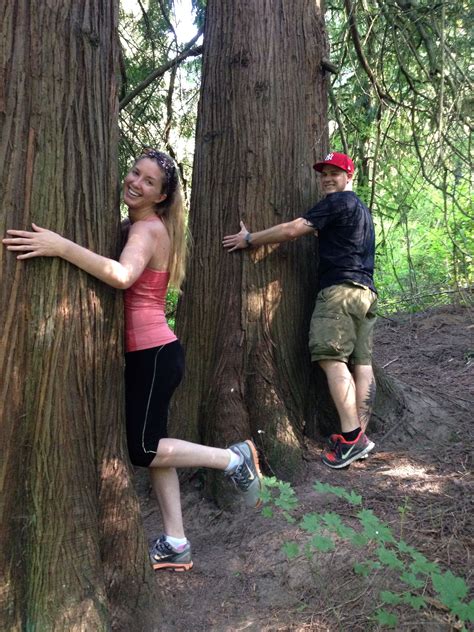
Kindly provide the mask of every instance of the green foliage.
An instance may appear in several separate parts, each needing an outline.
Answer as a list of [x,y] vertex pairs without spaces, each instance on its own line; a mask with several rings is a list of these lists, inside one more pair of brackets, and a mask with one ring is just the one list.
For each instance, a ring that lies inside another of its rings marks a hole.
[[357,515],[363,528],[363,534],[370,540],[374,540],[382,543],[385,542],[394,542],[394,538],[390,529],[386,524],[385,526],[371,510],[361,510]]
[[300,552],[300,550],[297,544],[293,542],[286,542],[282,547],[284,552],[290,560],[298,556]]
[[396,615],[387,611],[384,609],[380,609],[375,612],[375,617],[377,622],[382,626],[390,628],[395,628],[398,622],[398,619]]
[[425,580],[420,580],[415,573],[406,571],[400,575],[400,580],[408,585],[412,588],[423,588],[425,584]]
[[[326,14],[332,61],[340,71],[331,77],[329,118],[332,149],[347,151],[356,161],[356,190],[372,209],[377,231],[376,280],[382,311],[416,311],[437,304],[466,299],[468,293],[456,294],[473,283],[472,256],[474,249],[474,229],[470,184],[470,146],[468,111],[471,103],[468,61],[470,44],[469,10],[467,1],[433,4],[426,0],[414,2],[349,1],[329,3]],[[360,50],[355,45],[356,34],[359,38]]]
[[349,493],[344,489],[339,487],[317,481],[312,487],[319,493],[331,493],[345,500],[351,504],[356,505],[362,505],[362,497],[353,491]]
[[[406,584],[407,589],[396,592],[389,590],[382,590],[379,595],[381,603],[388,606],[406,605],[417,611],[426,607],[426,593],[430,586],[437,599],[447,607],[452,617],[456,617],[463,623],[474,622],[474,601],[467,602],[468,588],[464,579],[453,574],[450,570],[443,572],[437,563],[429,561],[422,553],[402,539],[397,539],[390,528],[377,517],[372,510],[362,508],[356,515],[358,530],[347,525],[345,518],[336,512],[308,513],[296,519],[291,514],[298,506],[298,499],[290,485],[273,477],[265,479],[261,495],[264,505],[261,513],[270,518],[275,517],[272,508],[281,511],[288,522],[295,522],[309,537],[305,547],[306,552],[317,551],[323,553],[334,551],[336,546],[331,534],[357,547],[364,546],[364,560],[353,565],[354,572],[363,577],[369,577],[373,572],[383,568],[393,573],[389,576],[399,583]],[[362,498],[353,492],[348,492],[343,488],[315,482],[314,489],[321,493],[329,493],[354,505],[362,505]],[[398,625],[397,614],[379,607],[373,614],[374,619],[380,626],[392,628]],[[301,554],[300,546],[294,542],[286,542],[282,548],[290,561]],[[406,502],[400,510],[402,521],[410,506]]]
[[380,563],[375,562],[371,560],[368,561],[354,564],[353,569],[355,573],[364,577],[369,576],[372,571],[376,569],[380,568]]
[[175,323],[176,313],[179,296],[179,291],[173,288],[168,290],[166,298],[165,312],[168,323],[171,328],[175,331]]
[[[197,105],[201,68],[200,59],[190,57],[159,76],[147,86],[140,89],[136,95],[120,112],[120,172],[122,179],[128,169],[131,161],[146,145],[166,150],[177,162],[180,168],[186,194],[189,194],[186,184],[190,181]],[[173,0],[150,0],[146,3],[136,3],[134,11],[128,13],[122,8],[120,12],[119,31],[122,55],[122,75],[121,100],[135,90],[139,89],[152,73],[172,61],[184,48],[184,44],[180,43],[176,31]],[[195,1],[196,20],[202,22],[203,2]]]
[[324,552],[331,551],[335,549],[335,545],[331,538],[325,536],[319,535],[314,535],[310,541],[310,545],[315,549]]
[[290,483],[279,480],[275,477],[264,477],[263,482],[261,497],[264,503],[272,502],[276,507],[286,512],[291,512],[298,506],[298,500],[294,491]]
[[381,591],[379,596],[383,603],[392,605],[396,605],[402,603],[403,599],[398,595],[390,591]]
[[264,503],[272,503],[277,509],[281,510],[282,514],[290,525],[296,521],[290,513],[298,506],[298,501],[295,493],[290,484],[279,480],[275,477],[264,477],[261,493],[261,497]]
[[398,558],[395,552],[384,547],[385,546],[380,546],[376,551],[378,557],[381,563],[390,568],[399,570],[403,570],[404,565]]
[[413,609],[418,610],[427,605],[424,599],[419,595],[414,595],[410,593],[406,593],[403,598],[404,603],[411,606]]
[[433,573],[431,575],[433,585],[439,594],[441,600],[447,607],[451,608],[460,601],[465,598],[468,593],[467,585],[463,579],[455,576],[448,570],[445,574]]

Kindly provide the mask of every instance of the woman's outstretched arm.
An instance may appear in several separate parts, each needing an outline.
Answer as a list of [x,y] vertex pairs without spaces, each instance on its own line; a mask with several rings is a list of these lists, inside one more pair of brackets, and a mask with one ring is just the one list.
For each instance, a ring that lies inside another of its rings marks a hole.
[[109,285],[119,289],[125,289],[131,286],[138,278],[146,267],[157,248],[161,231],[167,231],[160,222],[135,222],[130,228],[127,242],[118,261],[97,254],[54,232],[32,224],[33,232],[17,230],[7,230],[8,237],[2,240],[8,250],[20,252],[16,258],[22,260],[36,257],[60,257]]

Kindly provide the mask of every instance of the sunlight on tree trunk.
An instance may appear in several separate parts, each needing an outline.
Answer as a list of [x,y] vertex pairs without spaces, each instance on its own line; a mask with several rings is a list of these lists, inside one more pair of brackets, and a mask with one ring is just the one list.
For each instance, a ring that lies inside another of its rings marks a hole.
[[291,475],[298,466],[305,419],[314,413],[310,358],[307,348],[307,331],[316,288],[316,240],[312,237],[277,247],[229,254],[222,249],[222,235],[237,232],[241,218],[252,231],[295,218],[317,201],[316,177],[311,165],[327,150],[326,94],[325,77],[320,64],[326,50],[320,3],[298,0],[292,3],[222,2],[210,0],[207,7],[201,95],[199,107],[190,218],[193,247],[187,282],[178,312],[178,328],[186,350],[188,376],[178,394],[173,416],[175,432],[192,439],[223,444],[251,435],[263,449],[264,456],[281,475]]
[[[20,263],[2,247],[1,318],[2,343],[0,360],[2,417],[0,486],[3,499],[0,508],[1,629],[11,631],[153,630],[157,614],[154,580],[147,558],[137,499],[132,487],[123,433],[122,304],[120,295],[59,259],[36,259]],[[104,255],[115,256],[119,232],[117,201],[117,34],[118,2],[79,3],[74,1],[50,2],[15,0],[2,6],[2,41],[0,65],[8,93],[0,93],[0,161],[4,169],[0,180],[2,236],[7,228],[30,228],[31,222],[55,230]]]

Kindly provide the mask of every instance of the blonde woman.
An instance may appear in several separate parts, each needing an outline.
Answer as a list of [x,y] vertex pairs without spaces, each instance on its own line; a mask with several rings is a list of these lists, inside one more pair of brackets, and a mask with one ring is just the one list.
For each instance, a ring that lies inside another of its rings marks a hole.
[[149,557],[154,569],[188,570],[192,568],[191,547],[184,533],[177,467],[208,467],[224,471],[244,497],[246,504],[254,507],[258,505],[261,480],[257,453],[252,441],[241,442],[224,449],[205,446],[170,438],[166,435],[169,401],[182,378],[184,367],[184,354],[178,339],[168,326],[164,310],[168,285],[179,288],[183,280],[185,263],[185,214],[178,172],[173,160],[163,152],[148,148],[135,161],[124,181],[123,199],[128,209],[129,221],[125,224],[126,242],[118,261],[101,256],[49,230],[33,225],[33,231],[7,230],[9,237],[3,240],[9,250],[21,252],[16,258],[23,260],[40,256],[58,256],[113,287],[124,290],[125,320],[125,375],[127,439],[130,458],[134,465],[149,468],[151,481],[161,512],[164,532],[153,544]]

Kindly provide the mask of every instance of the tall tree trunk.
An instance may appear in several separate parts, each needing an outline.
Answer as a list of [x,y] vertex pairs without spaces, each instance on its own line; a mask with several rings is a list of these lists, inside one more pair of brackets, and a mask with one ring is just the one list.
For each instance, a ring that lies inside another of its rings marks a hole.
[[[12,631],[154,630],[157,617],[154,580],[148,563],[137,501],[133,491],[123,438],[123,410],[121,318],[122,310],[120,295],[59,259],[37,259],[20,263],[2,247],[0,257],[2,271],[0,325],[2,340],[0,360],[1,387],[0,552],[1,594],[0,629]],[[11,0],[1,5],[0,84],[0,195],[2,236],[7,228],[30,228],[31,222],[55,230],[105,255],[115,256],[119,221],[116,196],[117,132],[117,32],[118,2],[83,3],[72,0]]]
[[309,318],[315,297],[316,278],[315,241],[313,237],[280,246],[232,254],[225,253],[220,242],[223,235],[237,231],[242,218],[250,230],[257,230],[299,216],[317,200],[317,181],[311,164],[327,149],[326,97],[325,78],[319,63],[326,50],[320,3],[308,0],[264,2],[257,0],[227,2],[209,0],[207,4],[201,95],[199,108],[191,204],[190,226],[193,237],[193,255],[184,294],[178,312],[178,328],[186,350],[188,372],[173,409],[175,431],[188,438],[224,444],[241,437],[254,436],[279,475],[290,475],[298,465],[305,418],[314,414],[314,398],[307,341]]

